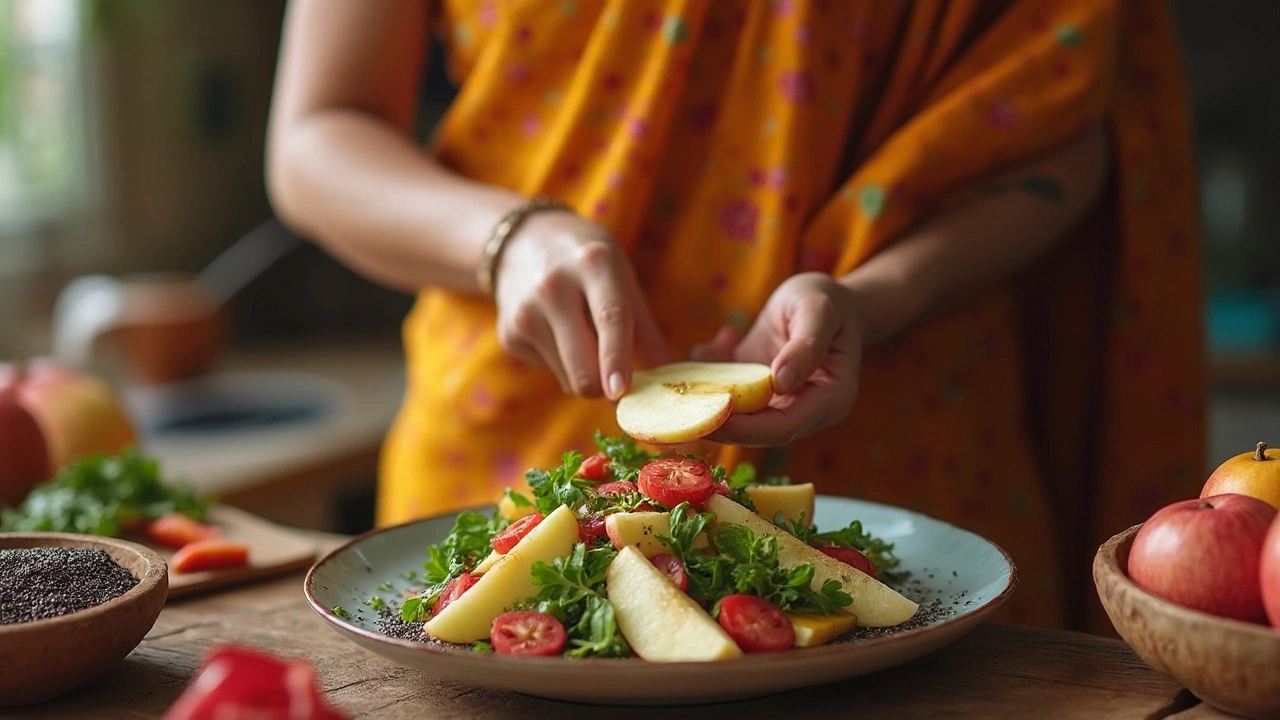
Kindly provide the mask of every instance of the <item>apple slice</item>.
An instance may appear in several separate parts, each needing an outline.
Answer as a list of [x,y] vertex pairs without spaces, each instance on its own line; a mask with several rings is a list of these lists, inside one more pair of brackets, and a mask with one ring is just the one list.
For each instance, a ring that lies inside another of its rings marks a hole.
[[815,505],[815,486],[811,483],[789,485],[749,485],[745,489],[756,509],[757,514],[769,522],[773,522],[777,512],[782,512],[784,516],[793,523],[799,522],[800,513],[803,512],[806,524],[812,524]]
[[549,563],[557,558],[569,555],[578,541],[578,525],[572,510],[562,505],[549,515],[488,569],[476,584],[425,623],[423,630],[443,642],[468,643],[489,638],[492,621],[512,604],[536,595],[539,589],[531,580],[531,566],[538,561]]
[[817,550],[735,502],[720,495],[712,495],[705,504],[706,510],[715,513],[718,523],[730,523],[744,526],[758,535],[772,535],[777,538],[779,564],[786,569],[807,563],[813,565],[814,571],[811,587],[818,591],[826,581],[833,579],[840,583],[842,590],[850,595],[854,601],[843,610],[857,618],[858,625],[865,627],[890,627],[909,620],[917,611],[917,604],[876,579]]
[[798,648],[813,647],[825,644],[856,627],[857,620],[855,616],[845,613],[834,615],[822,615],[806,613],[786,613],[792,625],[795,636],[794,646]]
[[[605,524],[606,533],[615,548],[620,550],[628,546],[634,547],[648,558],[671,551],[657,536],[670,534],[670,514],[666,512],[630,512],[606,515]],[[705,534],[699,534],[692,543],[693,548],[706,547],[708,543]]]
[[676,444],[694,441],[715,431],[734,413],[750,414],[764,409],[772,396],[772,380],[769,366],[755,363],[727,363],[682,362],[634,372],[631,390],[618,401],[616,419],[621,429],[638,440],[658,444]]
[[652,662],[712,661],[740,657],[743,653],[729,636],[698,603],[683,592],[635,547],[627,546],[620,550],[606,571],[607,595],[614,607],[617,626],[635,653],[644,660]]

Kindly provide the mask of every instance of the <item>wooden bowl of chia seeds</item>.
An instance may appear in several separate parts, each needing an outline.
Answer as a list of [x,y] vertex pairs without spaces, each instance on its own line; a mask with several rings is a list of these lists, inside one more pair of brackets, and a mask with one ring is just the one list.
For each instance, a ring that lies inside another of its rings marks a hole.
[[139,644],[156,620],[168,595],[168,566],[157,553],[138,544],[117,539],[61,533],[0,533],[0,708],[43,702],[83,687],[100,678]]

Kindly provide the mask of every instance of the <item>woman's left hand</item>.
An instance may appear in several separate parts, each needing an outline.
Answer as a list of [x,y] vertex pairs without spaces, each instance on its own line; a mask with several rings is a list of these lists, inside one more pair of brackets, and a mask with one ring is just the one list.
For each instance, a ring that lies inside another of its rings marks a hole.
[[745,334],[727,325],[709,343],[695,347],[691,355],[694,360],[756,362],[771,365],[775,393],[766,409],[754,414],[734,414],[708,439],[731,444],[758,446],[783,446],[842,420],[850,412],[857,394],[858,376],[864,339],[854,294],[828,274],[812,272],[791,276],[773,292],[752,327]]

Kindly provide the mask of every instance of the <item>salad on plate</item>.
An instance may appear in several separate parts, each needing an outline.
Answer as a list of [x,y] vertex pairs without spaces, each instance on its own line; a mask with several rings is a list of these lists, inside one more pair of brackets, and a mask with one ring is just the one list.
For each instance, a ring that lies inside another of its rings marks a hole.
[[525,656],[635,657],[652,662],[719,661],[754,653],[819,646],[862,628],[892,628],[910,622],[920,607],[893,587],[894,568],[899,564],[892,545],[867,533],[857,520],[842,528],[822,529],[813,526],[815,494],[812,484],[792,484],[785,478],[760,478],[749,463],[727,470],[690,455],[662,456],[642,448],[628,436],[610,437],[596,432],[597,454],[565,453],[558,468],[528,471],[529,494],[509,489],[492,513],[460,512],[447,538],[427,548],[422,571],[413,574],[398,603],[372,597],[368,604],[382,614],[385,633],[472,648],[476,651]]

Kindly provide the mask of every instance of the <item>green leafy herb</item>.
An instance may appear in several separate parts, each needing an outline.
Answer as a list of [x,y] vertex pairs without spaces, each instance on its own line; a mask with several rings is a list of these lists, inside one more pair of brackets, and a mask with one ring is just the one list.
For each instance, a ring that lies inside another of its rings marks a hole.
[[482,653],[493,653],[494,649],[490,643],[486,641],[478,641],[472,645],[473,652]]
[[638,478],[641,467],[656,459],[661,455],[643,450],[632,438],[624,434],[618,437],[610,437],[597,430],[594,437],[594,441],[598,449],[609,457],[609,469],[614,479],[634,481]]
[[383,598],[376,596],[371,596],[366,603],[372,610],[380,612],[386,608],[386,602]]
[[506,526],[507,522],[495,514],[489,517],[477,512],[463,512],[456,518],[454,527],[441,543],[427,547],[428,558],[423,567],[423,579],[425,586],[418,596],[405,601],[401,608],[401,618],[408,622],[424,619],[430,607],[446,585],[463,572],[468,572],[492,551],[490,541],[495,534]]
[[[692,514],[688,503],[682,503],[670,512],[670,535],[658,536],[683,563],[689,583],[689,595],[712,606],[728,595],[746,593],[767,599],[783,610],[802,610],[824,614],[834,614],[853,601],[836,580],[829,580],[816,592],[811,586],[815,569],[808,563],[787,569],[779,565],[776,537],[759,536],[746,527],[736,525],[712,526],[714,515],[710,513]],[[694,538],[705,531],[718,554],[709,555],[694,547]]]
[[350,614],[341,605],[332,607],[332,612],[337,616],[344,619],[350,619]]
[[533,503],[544,516],[549,514],[561,505],[566,505],[575,510],[583,505],[586,499],[584,490],[595,484],[577,477],[578,470],[584,458],[582,454],[576,451],[569,451],[562,456],[562,465],[549,471],[534,469],[528,470],[525,476],[534,496]]
[[605,577],[608,566],[617,553],[612,547],[588,548],[580,542],[569,557],[558,558],[551,563],[537,562],[532,566],[532,581],[542,589],[536,596],[520,603],[518,607],[552,614],[564,624],[572,648],[564,653],[569,656],[580,657],[589,656],[622,657],[632,655],[630,648],[617,628],[614,607],[606,598]]
[[899,565],[899,560],[893,553],[894,545],[865,532],[859,519],[852,521],[847,527],[827,532],[819,532],[806,518],[802,511],[796,522],[790,521],[779,511],[773,519],[774,524],[782,528],[807,544],[812,544],[816,546],[829,545],[857,549],[869,558],[878,575]]
[[394,591],[394,585],[389,581],[378,584],[374,589],[381,592],[389,592]]
[[52,479],[36,487],[19,508],[3,510],[0,514],[0,530],[20,532],[66,532],[117,537],[134,522],[153,519],[172,513],[181,513],[202,521],[214,499],[186,485],[162,480],[158,461],[129,449],[116,456],[100,454],[86,457],[71,464]]

